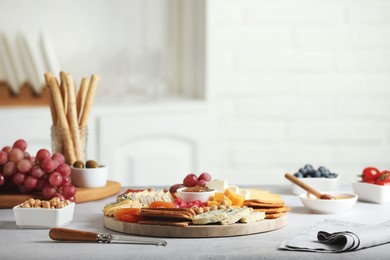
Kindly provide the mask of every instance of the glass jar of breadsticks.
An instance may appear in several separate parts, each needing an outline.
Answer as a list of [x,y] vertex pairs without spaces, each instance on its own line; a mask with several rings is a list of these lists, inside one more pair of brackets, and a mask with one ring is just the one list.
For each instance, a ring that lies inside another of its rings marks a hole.
[[90,79],[86,78],[82,79],[79,89],[76,90],[74,80],[70,73],[61,72],[59,80],[50,73],[45,73],[46,84],[50,90],[50,107],[52,119],[51,135],[52,145],[52,153],[57,152],[61,152],[64,156],[67,163],[71,165],[76,161],[85,161],[87,158],[87,154],[88,119],[99,80],[99,76],[93,74]]

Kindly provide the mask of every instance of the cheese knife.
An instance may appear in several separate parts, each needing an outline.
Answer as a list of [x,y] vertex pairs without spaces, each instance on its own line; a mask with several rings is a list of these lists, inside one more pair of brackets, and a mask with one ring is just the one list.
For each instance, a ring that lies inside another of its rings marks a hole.
[[98,233],[86,231],[77,230],[62,228],[51,228],[49,232],[49,237],[53,240],[61,241],[78,242],[89,242],[116,243],[143,244],[161,246],[165,246],[168,244],[165,240],[153,238],[149,238],[129,236],[122,236],[105,233]]

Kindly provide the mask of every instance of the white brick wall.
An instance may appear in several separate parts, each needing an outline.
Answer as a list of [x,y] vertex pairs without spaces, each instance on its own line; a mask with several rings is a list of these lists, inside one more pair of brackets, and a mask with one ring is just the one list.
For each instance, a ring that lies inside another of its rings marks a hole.
[[225,177],[233,183],[240,184],[258,183],[262,184],[287,183],[283,177],[285,171],[294,172],[308,162],[317,167],[323,165],[341,174],[344,184],[354,180],[365,166],[375,166],[382,169],[390,169],[390,2],[380,0],[211,0],[207,4],[208,87],[218,120],[218,177]]

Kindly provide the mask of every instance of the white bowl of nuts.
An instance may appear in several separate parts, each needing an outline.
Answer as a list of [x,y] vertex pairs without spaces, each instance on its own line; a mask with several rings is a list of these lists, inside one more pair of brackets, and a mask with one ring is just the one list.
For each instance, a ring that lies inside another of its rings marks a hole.
[[47,201],[48,200],[30,199],[14,207],[13,208],[16,224],[21,228],[48,228],[62,226],[70,222],[73,218],[75,203],[67,200],[62,201],[57,197]]
[[100,165],[94,161],[90,160],[85,163],[85,167],[82,162],[76,162],[72,165],[71,170],[71,179],[72,183],[77,187],[84,188],[94,188],[103,187],[106,185],[108,176],[108,167],[106,166]]

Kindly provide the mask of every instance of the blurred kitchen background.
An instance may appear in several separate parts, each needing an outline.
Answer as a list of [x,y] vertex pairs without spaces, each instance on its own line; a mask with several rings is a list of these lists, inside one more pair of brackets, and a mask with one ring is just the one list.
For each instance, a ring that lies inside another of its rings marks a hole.
[[44,71],[51,71],[57,74],[61,70],[71,73],[77,81],[95,72],[101,76],[88,130],[88,156],[110,166],[110,178],[119,181],[124,185],[169,185],[181,181],[187,173],[208,171],[215,178],[227,179],[231,184],[268,184],[287,183],[283,176],[285,172],[293,173],[309,162],[316,167],[324,166],[341,175],[344,184],[356,179],[365,166],[375,166],[381,169],[390,169],[390,2],[382,0],[102,0],[34,0],[0,0],[0,80],[13,94],[6,98],[7,92],[0,92],[0,146],[11,145],[16,139],[25,138],[31,151],[50,146],[50,111],[48,106],[17,101],[20,87],[27,82],[37,96],[44,87]]

